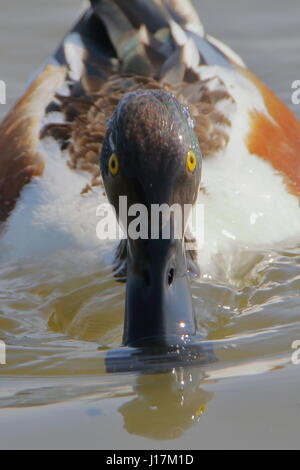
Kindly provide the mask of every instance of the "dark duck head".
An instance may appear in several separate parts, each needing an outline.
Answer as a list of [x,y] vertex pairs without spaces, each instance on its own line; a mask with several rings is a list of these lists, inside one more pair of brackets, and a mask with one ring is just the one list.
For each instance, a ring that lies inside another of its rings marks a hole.
[[[184,343],[196,334],[196,325],[189,282],[188,263],[185,248],[185,237],[187,209],[196,203],[201,175],[201,153],[188,110],[176,100],[174,96],[162,91],[145,91],[141,90],[127,95],[119,104],[109,124],[101,156],[101,170],[107,195],[117,214],[119,221],[127,233],[127,240],[125,249],[127,284],[124,334],[124,345],[138,347],[159,344],[173,346]],[[120,212],[119,203],[122,196],[126,196],[129,211],[125,216]],[[147,210],[140,214],[140,205]]]

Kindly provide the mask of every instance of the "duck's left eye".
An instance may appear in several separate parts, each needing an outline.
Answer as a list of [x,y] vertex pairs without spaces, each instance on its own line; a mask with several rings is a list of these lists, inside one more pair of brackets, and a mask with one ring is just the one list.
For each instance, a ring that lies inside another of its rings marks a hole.
[[114,176],[115,176],[118,174],[119,170],[119,161],[118,157],[115,153],[113,154],[112,154],[109,160],[109,164],[108,165],[110,173]]
[[188,171],[192,173],[193,172],[195,171],[197,164],[197,160],[196,156],[192,150],[190,150],[187,155],[187,167]]

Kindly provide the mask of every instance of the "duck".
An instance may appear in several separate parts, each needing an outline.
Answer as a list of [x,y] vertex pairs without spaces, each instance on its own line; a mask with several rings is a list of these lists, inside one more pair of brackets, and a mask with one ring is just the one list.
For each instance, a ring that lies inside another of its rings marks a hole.
[[[230,279],[235,266],[241,266],[248,254],[297,239],[300,232],[300,123],[286,105],[252,72],[232,49],[205,31],[199,15],[190,0],[91,0],[90,4],[50,58],[32,78],[25,92],[0,125],[0,185],[1,257],[10,257],[18,262],[24,258],[51,259],[55,254],[61,259],[69,253],[79,266],[83,258],[96,260],[99,264],[112,265],[116,278],[126,282],[125,313],[123,342],[125,346],[139,347],[153,344],[186,345],[197,336],[197,327],[190,285],[192,277],[202,276],[209,280],[223,273]],[[202,207],[201,230],[194,235],[185,224],[180,238],[175,238],[174,217],[169,217],[172,229],[168,239],[126,236],[123,240],[99,240],[96,234],[98,207],[109,202],[118,220],[122,222],[118,200],[126,196],[130,207],[140,204],[149,209],[154,205]]]

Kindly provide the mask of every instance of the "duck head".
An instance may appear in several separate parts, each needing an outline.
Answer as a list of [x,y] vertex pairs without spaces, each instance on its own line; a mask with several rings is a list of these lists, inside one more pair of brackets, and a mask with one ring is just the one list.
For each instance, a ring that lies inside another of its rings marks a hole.
[[[193,122],[186,107],[179,103],[174,96],[162,91],[150,91],[140,90],[127,95],[119,104],[109,124],[101,155],[101,172],[109,201],[114,206],[120,223],[127,234],[126,252],[127,268],[127,282],[124,335],[123,341],[125,346],[144,347],[153,343],[174,346],[185,342],[196,333],[196,325],[189,282],[188,266],[185,247],[186,216],[189,208],[196,203],[201,177],[201,153],[198,141],[193,128]],[[128,214],[122,214],[120,210],[120,197],[127,197]]]

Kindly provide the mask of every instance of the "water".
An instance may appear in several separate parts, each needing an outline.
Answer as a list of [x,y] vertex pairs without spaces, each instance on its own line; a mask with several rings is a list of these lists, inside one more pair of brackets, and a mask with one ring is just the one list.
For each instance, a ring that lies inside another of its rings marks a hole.
[[[299,448],[300,400],[298,396],[300,366],[291,365],[292,343],[300,338],[300,247],[293,246],[288,249],[270,251],[247,260],[237,276],[235,285],[194,282],[193,290],[200,331],[205,335],[215,354],[207,356],[207,364],[193,367],[178,367],[158,375],[137,373],[107,374],[105,362],[108,353],[119,347],[122,334],[124,287],[115,283],[110,273],[90,266],[77,270],[63,268],[55,259],[46,264],[30,262],[20,265],[4,264],[0,270],[0,336],[8,345],[6,366],[0,366],[0,448],[153,448],[197,449],[208,448]],[[300,108],[291,104],[291,83],[300,78],[298,61],[300,4],[292,0],[283,3],[278,0],[228,0],[221,4],[218,0],[200,1],[202,18],[207,30],[227,42],[242,55],[246,62],[300,116]],[[36,0],[17,1],[11,0],[0,15],[0,79],[6,80],[9,105],[16,99],[28,77],[52,51],[77,15],[80,2],[73,0],[54,1],[50,4]],[[1,116],[7,112],[8,107],[0,106]]]

